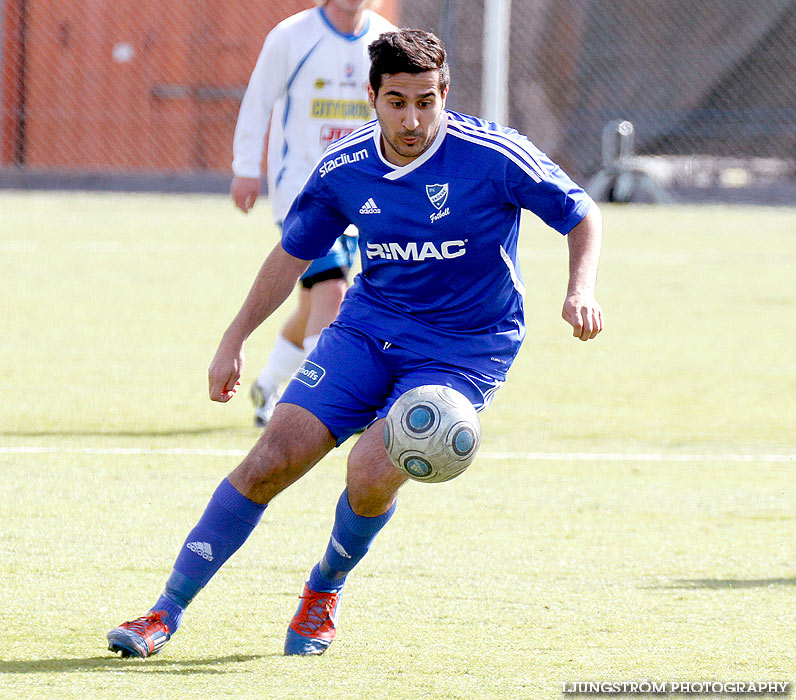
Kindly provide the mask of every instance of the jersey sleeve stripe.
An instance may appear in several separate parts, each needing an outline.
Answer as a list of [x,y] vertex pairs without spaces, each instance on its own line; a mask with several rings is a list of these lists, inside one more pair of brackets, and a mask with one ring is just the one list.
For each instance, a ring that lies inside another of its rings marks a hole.
[[542,181],[542,176],[529,164],[503,145],[483,138],[470,135],[460,131],[453,126],[448,132],[453,136],[491,149],[503,155],[513,162],[527,174],[533,181],[538,183]]
[[547,170],[544,166],[529,149],[525,148],[521,140],[512,138],[499,132],[460,121],[456,121],[451,127],[458,128],[463,132],[473,136],[477,136],[503,146],[511,150],[528,164],[532,169],[536,171],[540,178],[544,179],[548,174]]

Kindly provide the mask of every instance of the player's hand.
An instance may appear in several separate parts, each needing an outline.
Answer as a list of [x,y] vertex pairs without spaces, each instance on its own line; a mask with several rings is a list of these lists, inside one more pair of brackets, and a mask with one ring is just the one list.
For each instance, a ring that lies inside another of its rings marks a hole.
[[259,194],[260,188],[260,179],[234,176],[230,187],[230,191],[234,204],[242,211],[247,214],[253,206]]
[[211,401],[226,402],[230,400],[236,392],[236,387],[240,385],[240,378],[244,362],[243,343],[233,343],[224,338],[219,346],[208,370],[209,388],[209,394]]
[[594,339],[604,328],[602,309],[592,294],[574,293],[567,296],[562,311],[562,316],[573,328],[573,336],[583,341]]

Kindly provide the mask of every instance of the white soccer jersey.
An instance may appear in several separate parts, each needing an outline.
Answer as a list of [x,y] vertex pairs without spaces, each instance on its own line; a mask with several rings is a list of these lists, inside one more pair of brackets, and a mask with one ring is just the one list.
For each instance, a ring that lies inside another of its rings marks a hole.
[[310,173],[329,144],[352,131],[370,118],[371,112],[367,96],[369,66],[368,45],[381,34],[396,28],[375,12],[366,9],[364,29],[357,36],[341,34],[328,20],[323,8],[314,8],[289,17],[275,27],[267,36],[241,105],[233,143],[234,158],[232,168],[236,176],[260,178],[263,147],[270,116],[267,182],[275,220],[281,221]]

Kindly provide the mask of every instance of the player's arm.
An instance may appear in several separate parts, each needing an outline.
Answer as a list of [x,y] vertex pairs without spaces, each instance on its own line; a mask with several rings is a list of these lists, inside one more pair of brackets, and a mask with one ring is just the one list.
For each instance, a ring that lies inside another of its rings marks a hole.
[[243,345],[250,334],[284,302],[291,292],[301,274],[306,270],[310,261],[302,260],[291,255],[284,250],[280,241],[274,248],[263,263],[241,308],[224,334],[209,368],[209,393],[211,400],[225,402],[232,398],[241,375],[244,359]]
[[584,217],[567,235],[569,251],[569,281],[566,298],[563,307],[562,316],[573,328],[573,336],[585,341],[592,339],[603,330],[603,312],[595,297],[595,292],[601,247],[602,231],[602,217],[599,208],[593,203]]
[[[557,232],[567,235],[569,251],[569,279],[567,293],[561,315],[573,328],[573,335],[584,341],[594,338],[603,328],[603,313],[595,298],[595,292],[602,237],[602,220],[599,208],[571,178],[524,136],[504,127],[503,132],[505,138],[514,141],[514,159],[505,161],[506,173],[505,182],[509,203],[528,209],[536,214]],[[586,214],[581,214],[586,206]]]
[[266,38],[242,100],[233,140],[233,160],[232,167],[234,175],[230,188],[231,196],[235,205],[244,213],[248,213],[259,195],[261,184],[261,163],[266,135],[274,102],[285,89],[286,63],[286,52],[281,35],[276,30]]

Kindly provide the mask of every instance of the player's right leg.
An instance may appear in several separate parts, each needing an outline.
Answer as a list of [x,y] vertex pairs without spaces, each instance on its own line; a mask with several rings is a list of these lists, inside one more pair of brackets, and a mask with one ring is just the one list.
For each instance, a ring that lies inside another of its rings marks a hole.
[[245,459],[217,488],[200,519],[187,538],[178,556],[163,593],[147,614],[113,629],[107,635],[110,650],[126,656],[146,657],[158,652],[177,630],[186,607],[222,566],[246,540],[258,523],[268,503],[274,496],[301,477],[335,445],[335,439],[326,427],[308,411],[296,405],[286,403],[278,406],[268,427]]

